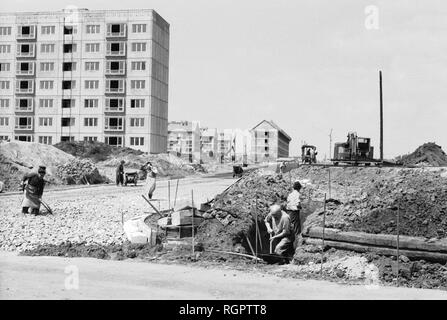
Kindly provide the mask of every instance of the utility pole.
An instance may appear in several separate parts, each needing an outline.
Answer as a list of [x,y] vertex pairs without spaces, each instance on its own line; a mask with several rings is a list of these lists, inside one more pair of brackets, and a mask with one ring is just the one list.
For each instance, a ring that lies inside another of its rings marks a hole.
[[383,101],[382,82],[382,71],[379,71],[379,79],[380,99],[380,160],[383,161]]

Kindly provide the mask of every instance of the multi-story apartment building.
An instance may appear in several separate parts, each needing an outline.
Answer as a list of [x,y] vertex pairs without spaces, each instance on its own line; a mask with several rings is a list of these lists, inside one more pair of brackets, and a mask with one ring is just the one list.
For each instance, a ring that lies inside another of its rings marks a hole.
[[217,157],[217,129],[213,128],[201,128],[200,130],[201,134],[201,138],[200,136],[201,142],[201,158],[204,162],[209,161],[215,160]]
[[274,161],[278,158],[287,157],[289,156],[289,145],[291,138],[288,134],[272,121],[263,120],[249,131],[251,131],[251,155],[250,155],[254,162],[265,162]]
[[0,14],[0,139],[31,141],[49,144],[70,140],[101,141],[111,145],[126,146],[152,153],[166,152],[167,143],[169,42],[169,24],[153,10],[146,9],[130,10],[105,10],[70,9],[57,12],[48,12]]
[[167,145],[168,152],[173,153],[182,158],[190,162],[200,162],[200,147],[201,139],[200,126],[199,122],[193,121],[170,121],[168,124],[168,147]]

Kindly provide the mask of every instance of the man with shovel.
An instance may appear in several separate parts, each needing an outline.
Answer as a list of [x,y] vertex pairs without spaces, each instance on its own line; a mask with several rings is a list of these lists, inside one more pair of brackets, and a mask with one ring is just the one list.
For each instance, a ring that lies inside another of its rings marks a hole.
[[293,235],[291,229],[290,218],[288,214],[281,210],[281,206],[277,204],[270,206],[270,212],[267,216],[264,221],[268,232],[270,235],[271,252],[274,247],[274,253],[278,255],[285,256],[293,252]]
[[42,197],[45,184],[44,177],[46,173],[46,167],[42,165],[38,169],[37,173],[33,172],[25,175],[22,180],[22,190],[24,190],[24,197],[22,203],[22,213],[27,214],[30,207],[31,209],[31,214],[37,215],[39,212]]

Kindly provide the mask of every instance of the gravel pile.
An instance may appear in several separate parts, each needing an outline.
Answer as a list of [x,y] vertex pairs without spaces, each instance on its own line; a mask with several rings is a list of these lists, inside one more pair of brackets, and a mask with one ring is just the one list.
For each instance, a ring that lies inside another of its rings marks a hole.
[[107,181],[107,179],[101,175],[95,165],[91,161],[87,160],[82,160],[74,159],[73,161],[63,164],[57,165],[57,169],[56,173],[62,180],[64,184],[94,184],[103,183]]
[[422,145],[416,149],[413,153],[399,157],[398,160],[405,165],[428,166],[440,167],[441,166],[447,166],[447,155],[440,146],[432,142],[430,142]]

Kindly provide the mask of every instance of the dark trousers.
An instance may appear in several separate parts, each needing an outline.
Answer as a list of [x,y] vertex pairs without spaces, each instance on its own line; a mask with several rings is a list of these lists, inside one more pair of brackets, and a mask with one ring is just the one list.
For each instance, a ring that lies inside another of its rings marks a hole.
[[287,210],[288,215],[289,214],[292,230],[295,240],[297,238],[301,232],[301,231],[300,210]]
[[116,185],[120,185],[119,184],[123,185],[124,181],[124,175],[121,173],[116,173]]

